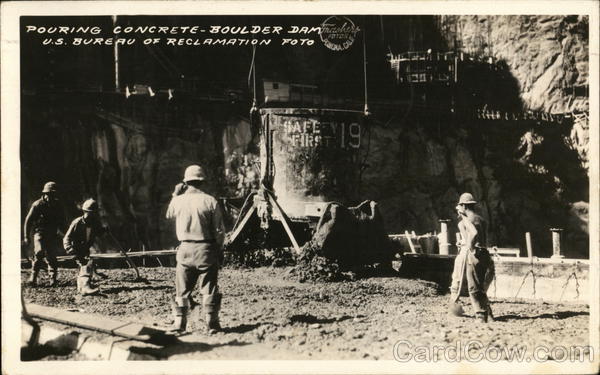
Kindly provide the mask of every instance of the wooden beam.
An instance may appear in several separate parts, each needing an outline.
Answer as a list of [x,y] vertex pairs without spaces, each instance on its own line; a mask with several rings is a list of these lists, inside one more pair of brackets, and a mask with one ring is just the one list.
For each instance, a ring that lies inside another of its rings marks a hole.
[[234,231],[229,237],[227,240],[227,244],[230,244],[234,242],[241,232],[245,226],[256,209],[256,206],[253,204],[251,208],[249,209],[240,223],[235,227]]
[[407,230],[405,230],[405,237],[406,237],[410,247],[412,253],[417,253],[415,248],[410,237],[412,237],[411,236]]
[[289,218],[287,216],[269,191],[267,191],[267,195],[269,196],[269,200],[278,211],[282,219],[282,223],[291,242],[296,252],[296,253],[300,254],[301,251],[299,246],[288,223]]

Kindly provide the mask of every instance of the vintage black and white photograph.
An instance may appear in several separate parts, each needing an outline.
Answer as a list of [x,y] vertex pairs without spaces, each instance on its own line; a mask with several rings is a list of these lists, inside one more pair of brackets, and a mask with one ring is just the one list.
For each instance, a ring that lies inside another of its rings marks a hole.
[[[41,2],[10,18],[17,35],[2,34],[2,78],[16,84],[3,90],[2,150],[2,295],[10,288],[12,297],[1,304],[16,319],[2,323],[15,331],[3,337],[3,352],[10,338],[20,370],[3,369],[8,375],[65,363],[132,361],[152,372],[147,361],[265,361],[307,361],[281,372],[309,373],[316,360],[347,360],[359,367],[338,366],[337,371],[361,371],[385,364],[389,371],[406,372],[424,365],[432,371],[470,372],[487,363],[496,374],[515,368],[525,372],[598,372],[598,241],[598,102],[598,2],[583,2],[557,12],[550,7],[480,12],[383,8],[374,3],[326,5],[288,12],[283,4],[251,9],[252,3],[210,12],[201,2],[179,9],[177,2],[159,2],[163,8],[147,11],[114,2],[115,8],[61,12],[57,1],[47,15]],[[222,371],[196,362],[182,373]],[[8,48],[18,65],[9,72]],[[250,370],[239,364],[228,372]],[[111,364],[113,374],[126,370]]]

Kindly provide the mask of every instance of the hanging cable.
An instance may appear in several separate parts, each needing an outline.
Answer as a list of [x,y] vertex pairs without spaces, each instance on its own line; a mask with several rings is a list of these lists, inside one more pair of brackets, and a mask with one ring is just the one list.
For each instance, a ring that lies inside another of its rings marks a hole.
[[257,104],[256,81],[256,69],[255,62],[256,50],[256,46],[253,45],[253,48],[251,65],[248,77],[248,86],[250,86],[250,80],[252,76],[253,82],[253,89],[252,87],[253,95],[253,99],[252,104],[249,115],[250,119],[250,126],[252,133],[253,138],[256,134],[260,134],[262,131],[260,125],[260,121],[257,120],[257,115],[258,111]]
[[250,112],[251,118],[251,120],[253,115],[257,110],[257,104],[256,83],[256,68],[255,63],[256,47],[257,46],[253,45],[253,49],[251,65],[248,77],[248,84],[250,84],[250,80],[252,76],[253,82],[253,101],[252,106]]
[[[363,35],[362,39],[363,43],[363,68],[364,90],[364,111],[363,113],[366,119],[370,116],[370,113],[368,105],[368,97],[367,74],[367,68],[366,45],[366,29],[365,22],[363,22]],[[371,131],[370,126],[366,123],[366,128],[368,132],[368,138],[367,149],[362,162],[359,168],[359,182],[358,180],[359,192],[362,180],[362,174],[366,167],[366,163],[370,150],[371,135]]]
[[254,68],[255,58],[255,46],[253,46],[252,57],[250,67],[248,74],[247,83],[249,90],[251,87],[251,81]]
[[[257,103],[256,84],[256,64],[253,58],[253,97],[254,107],[256,108]],[[255,52],[256,48],[254,45],[254,50],[253,55]]]
[[367,68],[366,45],[366,28],[367,27],[363,26],[363,62],[364,84],[364,113],[365,117],[370,115],[368,104],[368,100],[367,77]]
[[172,75],[174,75],[174,73],[171,68],[169,68],[155,52],[150,46],[146,45],[145,46],[149,53],[161,66],[166,72]]
[[172,61],[163,51],[160,47],[157,47],[156,50],[158,53],[168,65],[170,65],[172,69],[176,71],[177,74],[181,77],[183,77],[183,75],[181,71],[176,64],[172,62]]

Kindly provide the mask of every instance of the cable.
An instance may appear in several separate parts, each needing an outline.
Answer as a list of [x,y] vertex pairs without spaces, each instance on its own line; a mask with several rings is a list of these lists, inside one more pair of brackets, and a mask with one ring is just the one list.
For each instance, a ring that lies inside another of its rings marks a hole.
[[367,78],[367,67],[366,46],[366,28],[367,27],[363,26],[363,62],[364,84],[364,100],[365,104],[364,107],[364,111],[365,117],[369,115],[368,99]]
[[150,54],[163,68],[166,72],[172,75],[174,74],[169,67],[167,67],[163,61],[159,58],[151,48],[150,46],[146,45],[145,46]]
[[182,76],[181,71],[171,60],[162,50],[160,47],[156,47],[158,48],[156,49],[165,61],[176,71],[179,76]]
[[249,89],[250,87],[250,80],[251,80],[254,69],[255,59],[255,46],[253,46],[252,58],[250,68],[248,75],[247,82]]
[[256,71],[255,56],[256,46],[253,46],[253,70],[252,68],[253,74],[253,100],[255,105],[253,106],[255,109],[257,101],[256,88]]

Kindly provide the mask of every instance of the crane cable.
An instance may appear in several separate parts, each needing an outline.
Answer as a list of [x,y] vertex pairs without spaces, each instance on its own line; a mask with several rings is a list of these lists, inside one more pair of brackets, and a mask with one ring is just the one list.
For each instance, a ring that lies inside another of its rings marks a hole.
[[[366,28],[363,23],[363,35],[362,39],[363,43],[363,68],[364,90],[364,112],[363,112],[365,119],[369,117],[370,113],[368,105],[367,75],[367,69],[366,46]],[[366,127],[368,133],[368,137],[367,148],[363,159],[359,167],[358,182],[358,189],[360,193],[362,181],[362,175],[367,166],[366,162],[370,152],[371,134],[371,130],[369,124]]]
[[256,68],[255,63],[256,47],[257,46],[253,45],[252,57],[250,69],[248,76],[248,84],[250,87],[250,80],[252,76],[253,82],[253,102],[252,107],[250,111],[251,115],[256,111],[257,111],[257,105],[256,84]]
[[364,77],[363,75],[364,81],[364,99],[365,103],[364,108],[364,113],[365,117],[370,115],[368,104],[368,100],[367,79],[367,68],[366,45],[366,28],[367,27],[363,26],[363,39],[362,37],[363,45],[363,71]]

